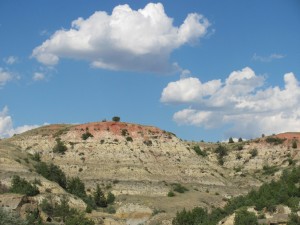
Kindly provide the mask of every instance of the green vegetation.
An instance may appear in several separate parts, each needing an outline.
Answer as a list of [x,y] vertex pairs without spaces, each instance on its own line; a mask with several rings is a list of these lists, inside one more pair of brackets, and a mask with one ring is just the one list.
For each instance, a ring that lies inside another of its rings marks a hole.
[[35,153],[31,156],[31,159],[35,161],[40,162],[41,160],[40,154],[37,152]]
[[[230,199],[224,208],[215,208],[209,213],[205,210],[201,208],[195,208],[189,212],[185,210],[178,212],[176,216],[173,220],[173,225],[215,225],[219,221],[237,210],[243,208],[241,207],[253,206],[259,211],[265,209],[272,212],[275,209],[276,205],[286,205],[292,209],[292,212],[296,212],[300,210],[299,202],[300,200],[300,167],[296,167],[289,171],[289,170],[284,171],[280,179],[281,180],[263,184],[257,191],[253,190],[249,192],[246,196],[241,196]],[[242,211],[237,211],[237,215],[236,224],[256,224],[255,220],[253,216],[241,210]],[[295,215],[291,215],[290,220],[288,224],[294,225],[295,224],[299,224],[299,217]],[[241,219],[246,219],[249,221],[255,221],[252,223],[243,223]]]
[[178,183],[174,183],[176,184],[172,184],[173,190],[174,191],[179,193],[183,193],[190,190],[187,189],[187,188],[182,185]]
[[90,137],[94,137],[93,136],[89,131],[86,131],[86,132],[82,134],[81,138],[83,139],[81,140],[86,140]]
[[263,174],[266,175],[275,175],[273,174],[279,170],[276,166],[270,166],[267,165],[263,166]]
[[134,142],[133,141],[132,137],[128,136],[127,138],[126,136],[126,140],[130,142]]
[[27,225],[27,223],[21,219],[19,218],[15,215],[6,211],[1,207],[0,208],[0,225]]
[[176,194],[172,191],[169,191],[167,195],[169,197],[174,197],[175,195]]
[[196,146],[194,146],[193,149],[196,153],[196,154],[200,156],[205,157],[207,156],[207,152],[204,150],[203,152],[198,145]]
[[258,155],[258,151],[255,147],[253,150],[252,148],[249,152],[251,156],[251,158],[253,158],[257,156]]
[[265,139],[267,143],[273,144],[276,145],[282,144],[286,139],[282,139],[277,137],[271,137],[273,136],[269,137],[268,137]]
[[242,138],[240,137],[238,140],[238,142],[243,142]]
[[115,200],[115,196],[112,192],[108,192],[107,197],[107,204],[113,204]]
[[62,221],[65,222],[65,225],[94,225],[94,222],[84,217],[84,214],[74,209],[69,207],[68,200],[65,196],[64,198],[62,198],[59,204],[57,203],[53,203],[52,199],[48,200],[44,199],[40,205],[42,211],[46,213],[50,218],[58,218]]
[[83,199],[86,197],[85,186],[83,182],[81,181],[79,177],[74,177],[76,178],[72,178],[68,179],[67,184],[66,190],[70,193],[75,195]]
[[96,190],[93,195],[94,203],[95,201],[96,206],[104,208],[107,207],[107,200],[99,185],[97,183]]
[[115,115],[112,119],[112,121],[116,122],[120,122],[120,117],[116,116]]
[[234,141],[232,137],[230,137],[228,143],[234,143]]
[[253,212],[248,212],[245,208],[237,211],[235,216],[234,225],[245,225],[249,224],[254,225],[258,225],[258,220],[256,216]]
[[10,192],[22,194],[29,196],[34,196],[38,194],[39,194],[39,192],[38,188],[34,185],[31,184],[23,178],[19,177],[21,176],[14,175],[12,179],[11,184]]
[[224,163],[224,156],[228,155],[228,150],[225,146],[221,145],[217,145],[219,146],[215,149],[215,153],[217,154],[218,161],[220,165],[223,165]]
[[56,153],[64,154],[65,152],[66,150],[67,152],[67,148],[61,140],[60,138],[56,138],[56,144],[53,149],[53,152]]
[[62,188],[66,189],[67,183],[67,179],[65,173],[57,166],[51,163],[49,165],[44,162],[39,162],[39,163],[35,165],[36,172],[40,174],[47,179],[51,181],[53,181],[59,184]]
[[295,139],[292,143],[292,148],[296,149],[297,147],[297,143]]

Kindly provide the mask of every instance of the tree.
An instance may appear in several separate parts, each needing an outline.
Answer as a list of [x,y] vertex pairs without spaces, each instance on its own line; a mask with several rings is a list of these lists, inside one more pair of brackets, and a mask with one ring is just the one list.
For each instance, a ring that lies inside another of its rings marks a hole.
[[56,144],[53,149],[53,152],[56,153],[64,154],[67,149],[67,148],[61,140],[62,139],[58,138],[56,140]]
[[296,149],[297,147],[297,142],[294,140],[292,144],[292,148]]
[[51,163],[52,164],[48,165],[44,162],[40,162],[35,166],[36,172],[40,174],[47,179],[51,181],[57,182],[61,187],[65,189],[66,187],[67,181],[65,173],[57,166]]
[[104,195],[104,194],[101,189],[99,185],[97,183],[96,192],[95,190],[93,197],[94,195],[94,199],[95,203],[98,207],[102,207],[103,208],[107,207],[107,201]]
[[240,209],[242,210],[237,211],[235,216],[234,225],[247,225],[249,224],[254,225],[258,225],[258,221],[257,218],[253,212],[249,212],[245,209]]
[[242,138],[240,137],[238,140],[238,142],[243,142]]
[[234,138],[230,137],[228,143],[234,143],[233,139]]
[[107,196],[107,204],[113,204],[115,200],[115,195],[111,192],[109,192]]
[[34,185],[31,184],[23,178],[17,175],[14,175],[12,179],[12,183],[10,191],[14,193],[24,194],[25,195],[30,196],[34,196],[38,194],[39,194],[39,192],[38,188]]
[[86,197],[85,186],[83,182],[81,181],[79,177],[74,177],[76,178],[70,178],[67,182],[67,190],[68,192],[77,196],[81,198],[82,198]]
[[116,116],[115,116],[111,119],[115,122],[119,122],[120,121],[120,117]]

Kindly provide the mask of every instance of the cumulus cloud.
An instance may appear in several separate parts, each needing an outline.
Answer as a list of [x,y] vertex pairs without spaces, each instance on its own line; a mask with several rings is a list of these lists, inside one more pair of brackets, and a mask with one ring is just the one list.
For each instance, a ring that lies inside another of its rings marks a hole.
[[34,57],[43,64],[52,66],[58,63],[61,58],[82,59],[90,62],[93,67],[115,70],[144,71],[159,72],[170,72],[179,68],[175,64],[169,62],[169,57],[171,52],[183,45],[197,41],[206,34],[209,26],[209,21],[202,15],[195,13],[188,14],[183,23],[179,27],[173,26],[173,19],[167,16],[161,3],[149,3],[143,9],[135,10],[131,9],[128,5],[120,5],[115,7],[110,15],[103,11],[97,11],[87,19],[79,18],[73,21],[70,30],[61,29],[57,31],[47,40],[33,50],[32,57]]
[[44,73],[37,72],[36,71],[33,75],[32,79],[35,81],[40,81],[45,79],[46,78]]
[[289,131],[299,131],[300,123],[300,87],[299,82],[293,73],[286,73],[284,76],[284,87],[265,87],[265,76],[256,75],[252,68],[247,67],[239,71],[234,71],[229,75],[225,81],[218,80],[214,80],[203,83],[197,78],[192,77],[188,78],[183,78],[177,81],[169,83],[164,89],[161,96],[161,102],[168,103],[181,104],[187,108],[180,110],[174,114],[173,119],[179,124],[184,124],[204,127],[207,128],[216,128],[226,126],[230,127],[225,134],[228,138],[230,136],[250,138],[259,136],[263,133],[267,134],[284,132]]
[[12,80],[14,76],[13,75],[12,73],[0,67],[0,87],[5,85],[8,81]]
[[4,138],[13,136],[14,134],[18,134],[29,130],[32,129],[39,127],[39,125],[26,125],[14,128],[13,126],[13,122],[12,118],[9,114],[8,108],[6,105],[1,112],[0,110],[0,138]]
[[270,62],[274,60],[275,59],[281,59],[285,57],[285,55],[279,54],[274,53],[269,55],[270,56],[262,56],[258,55],[255,53],[252,58],[253,60],[263,62]]

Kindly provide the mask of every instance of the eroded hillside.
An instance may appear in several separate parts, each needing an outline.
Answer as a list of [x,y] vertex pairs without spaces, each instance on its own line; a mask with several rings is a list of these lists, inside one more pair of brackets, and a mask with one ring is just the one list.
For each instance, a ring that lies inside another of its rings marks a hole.
[[[94,211],[90,216],[108,224],[113,221],[117,224],[136,224],[140,223],[149,224],[154,224],[158,221],[168,225],[177,211],[185,208],[189,209],[199,205],[209,209],[213,206],[223,206],[230,197],[246,193],[252,188],[258,187],[264,181],[273,179],[279,176],[283,168],[297,164],[300,157],[299,148],[292,146],[293,141],[299,143],[299,134],[295,133],[275,136],[273,138],[282,140],[282,143],[268,142],[267,137],[254,140],[222,145],[227,151],[222,153],[215,150],[221,145],[217,143],[191,142],[184,142],[171,133],[155,127],[119,122],[99,122],[79,125],[49,125],[0,141],[1,181],[9,186],[12,175],[17,174],[29,180],[39,177],[42,181],[42,186],[39,187],[41,193],[37,200],[50,193],[54,194],[65,194],[64,190],[55,183],[47,180],[34,172],[34,168],[31,164],[30,157],[38,152],[42,161],[57,165],[70,177],[78,177],[83,180],[88,194],[94,191],[96,184],[100,184],[105,191],[110,191],[117,197],[116,202],[117,213],[112,215]],[[168,193],[174,188],[174,184],[181,184],[190,190],[182,194],[176,193],[175,197],[167,197]],[[59,141],[67,148],[64,153],[52,151]],[[71,198],[75,207],[84,208],[86,204],[79,199]],[[196,150],[199,145],[200,155]]]

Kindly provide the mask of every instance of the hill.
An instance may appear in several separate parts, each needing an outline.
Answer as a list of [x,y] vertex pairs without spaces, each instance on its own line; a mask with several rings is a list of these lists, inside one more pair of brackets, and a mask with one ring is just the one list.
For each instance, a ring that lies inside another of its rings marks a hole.
[[[32,202],[41,203],[43,199],[50,195],[60,197],[64,195],[68,195],[70,206],[82,210],[86,209],[86,202],[68,193],[56,183],[48,180],[36,172],[34,156],[38,154],[42,162],[55,164],[69,177],[78,177],[83,181],[87,195],[93,195],[98,183],[106,195],[109,191],[117,197],[114,206],[116,214],[108,214],[102,209],[95,210],[88,216],[94,220],[105,223],[124,224],[154,224],[158,222],[168,225],[176,213],[184,208],[189,209],[199,206],[209,209],[224,206],[229,198],[247,193],[250,189],[259,187],[263,182],[279,178],[283,170],[299,163],[299,147],[293,148],[293,142],[299,143],[300,137],[299,133],[287,133],[234,143],[219,143],[189,142],[183,141],[171,133],[155,127],[121,122],[114,122],[108,121],[74,125],[61,124],[44,126],[0,141],[0,178],[3,185],[10,186],[13,175],[18,175],[30,181],[38,179],[42,182],[39,188],[40,194],[32,198]],[[178,187],[183,187],[190,190],[177,193]],[[65,151],[56,151],[58,145],[65,146]],[[175,193],[175,197],[167,197],[170,192]]]

